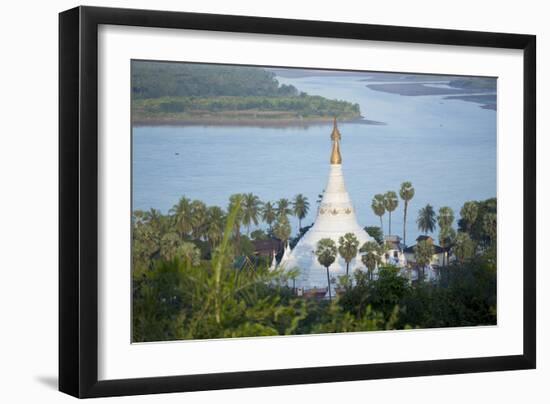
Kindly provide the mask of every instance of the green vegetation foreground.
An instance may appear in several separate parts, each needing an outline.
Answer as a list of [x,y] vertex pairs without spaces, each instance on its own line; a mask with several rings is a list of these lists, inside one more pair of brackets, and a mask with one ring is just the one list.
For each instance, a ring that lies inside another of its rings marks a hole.
[[[287,281],[297,274],[291,272],[271,271],[264,265],[253,270],[239,269],[233,265],[235,257],[235,224],[241,211],[241,198],[236,198],[226,222],[223,237],[215,247],[210,260],[200,260],[200,254],[193,243],[186,242],[178,246],[177,254],[163,253],[144,266],[133,266],[133,342],[187,339],[201,339],[384,330],[399,329],[488,325],[496,325],[496,276],[495,249],[488,249],[487,253],[443,267],[437,282],[411,284],[398,274],[398,269],[390,266],[380,268],[378,278],[374,280],[367,274],[359,271],[354,274],[355,282],[332,301],[300,298],[295,296]],[[170,240],[166,240],[164,251],[170,251]]]

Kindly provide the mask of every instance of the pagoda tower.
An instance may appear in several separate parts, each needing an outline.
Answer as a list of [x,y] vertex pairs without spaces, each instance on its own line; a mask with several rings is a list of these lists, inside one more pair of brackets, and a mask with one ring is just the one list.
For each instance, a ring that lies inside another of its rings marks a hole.
[[[331,136],[332,144],[328,182],[323,195],[314,224],[300,240],[291,252],[282,259],[280,265],[287,269],[300,268],[300,273],[296,281],[296,287],[305,290],[316,288],[327,288],[327,282],[326,269],[320,265],[315,254],[318,241],[324,238],[330,238],[338,245],[339,238],[347,233],[353,233],[360,242],[360,248],[366,241],[374,241],[363,228],[358,224],[354,207],[345,186],[342,168],[342,158],[340,148],[341,136],[335,118]],[[346,265],[344,260],[339,256],[330,267],[330,278],[337,278],[346,274]],[[363,266],[359,254],[350,264],[350,275],[355,268]]]

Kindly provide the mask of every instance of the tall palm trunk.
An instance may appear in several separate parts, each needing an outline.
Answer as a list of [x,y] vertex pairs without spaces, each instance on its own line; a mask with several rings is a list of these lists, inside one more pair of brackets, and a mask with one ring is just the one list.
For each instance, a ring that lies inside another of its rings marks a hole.
[[405,200],[404,207],[404,214],[403,233],[403,244],[407,245],[406,244],[406,226],[407,214],[408,202],[409,201]]
[[350,276],[349,275],[349,262],[346,261],[346,277]]
[[389,231],[388,235],[391,235],[391,210],[389,213]]
[[383,233],[383,225],[382,216],[379,216],[380,220],[380,228]]
[[332,298],[331,294],[330,277],[329,272],[329,268],[328,266],[326,267],[327,273],[327,282],[329,295],[329,299],[331,302]]

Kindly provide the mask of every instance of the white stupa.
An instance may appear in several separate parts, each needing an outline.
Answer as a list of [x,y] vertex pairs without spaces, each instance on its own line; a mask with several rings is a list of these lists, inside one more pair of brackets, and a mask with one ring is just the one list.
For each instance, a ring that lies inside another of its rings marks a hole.
[[[338,245],[339,238],[347,233],[352,233],[359,239],[359,246],[368,241],[373,241],[366,231],[358,224],[354,207],[345,186],[340,149],[341,134],[334,119],[334,127],[331,135],[332,143],[332,151],[330,161],[330,169],[328,181],[314,224],[300,240],[289,254],[286,250],[280,264],[286,269],[300,268],[300,274],[296,281],[296,287],[305,290],[316,288],[327,288],[326,268],[322,267],[317,260],[315,253],[319,239],[330,238]],[[346,262],[339,256],[330,267],[330,277],[336,279],[346,273]],[[350,264],[350,276],[355,268],[364,268],[359,255]]]

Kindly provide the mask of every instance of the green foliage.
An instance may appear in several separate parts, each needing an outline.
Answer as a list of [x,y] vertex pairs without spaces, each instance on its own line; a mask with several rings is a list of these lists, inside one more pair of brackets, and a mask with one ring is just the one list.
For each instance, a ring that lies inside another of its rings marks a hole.
[[436,220],[435,216],[435,212],[433,208],[429,203],[425,207],[420,209],[418,213],[417,224],[419,230],[425,233],[433,232],[435,229]]
[[277,201],[276,206],[276,214],[278,217],[291,215],[292,214],[292,210],[290,206],[290,202],[287,198],[282,198]]
[[329,300],[332,300],[332,292],[329,268],[335,261],[337,257],[337,250],[336,243],[332,239],[328,238],[322,238],[317,244],[315,254],[319,263],[326,268],[327,282],[327,286],[329,293]]
[[375,226],[368,226],[364,227],[364,229],[368,234],[370,236],[375,239],[378,244],[382,244],[384,241],[383,232],[381,227]]
[[242,221],[245,226],[247,226],[247,236],[250,232],[250,224],[258,225],[258,221],[261,211],[262,204],[258,196],[251,193],[248,193],[244,195],[242,203]]
[[253,240],[268,240],[269,238],[267,234],[264,230],[258,229],[251,232],[250,237]]
[[466,260],[470,259],[474,257],[476,247],[474,242],[473,242],[468,234],[463,232],[459,232],[456,237],[453,248],[453,253],[462,264]]
[[184,266],[178,260],[170,262],[160,262],[143,278],[134,280],[133,340],[137,342],[176,339],[191,339],[280,335],[291,334],[305,314],[305,302],[295,299],[289,299],[283,303],[284,293],[279,293],[276,286],[268,286],[279,274],[264,270],[244,275],[237,270],[222,265],[210,267],[200,266]]
[[489,240],[491,246],[496,246],[497,228],[497,217],[496,213],[487,212],[483,217],[483,231],[486,236]]
[[299,93],[296,88],[290,85],[279,85],[273,73],[258,67],[212,65],[202,64],[133,61],[132,66],[132,106],[134,119],[143,120],[163,120],[212,119],[213,114],[229,119],[240,118],[285,119],[329,117],[352,118],[360,117],[360,109],[358,104]]
[[318,241],[315,253],[317,257],[318,261],[323,267],[327,268],[335,262],[337,255],[337,248],[335,242],[331,239],[325,238]]
[[457,233],[456,232],[453,227],[445,227],[440,229],[439,236],[439,242],[442,248],[449,249],[454,243],[455,242]]
[[369,241],[362,245],[359,251],[362,252],[361,259],[368,271],[368,278],[372,280],[373,272],[377,266],[381,264],[381,260],[384,252],[383,244],[378,244],[377,242]]
[[195,200],[191,204],[191,222],[192,234],[194,238],[200,239],[204,237],[206,228],[207,220],[207,207],[205,203],[201,201]]
[[352,233],[346,233],[345,235],[339,238],[338,252],[343,259],[346,263],[346,276],[349,276],[349,265],[352,260],[357,256],[359,244],[359,241],[356,236]]
[[389,321],[397,315],[394,312],[399,306],[402,300],[406,296],[409,288],[407,279],[399,275],[399,269],[390,266],[380,268],[377,279],[374,280],[364,273],[360,272],[355,272],[355,284],[353,288],[348,290],[340,298],[339,303],[345,311],[360,317],[366,314],[371,308],[382,314],[384,320]]
[[383,202],[385,210],[388,212],[389,216],[389,229],[388,234],[391,234],[391,213],[397,208],[399,201],[397,195],[394,191],[388,191],[384,194],[384,198]]
[[349,312],[342,309],[339,304],[333,303],[328,307],[327,320],[318,322],[312,329],[312,333],[334,333],[349,332],[385,330],[394,329],[397,318],[397,310],[392,312],[393,316],[386,321],[383,314],[372,310],[370,305],[361,316],[356,316]]
[[456,236],[456,232],[453,228],[454,216],[453,210],[449,207],[444,206],[439,209],[439,214],[437,218],[437,221],[440,229],[439,234],[439,243],[444,249],[448,249],[455,242]]
[[219,243],[223,236],[223,230],[226,218],[225,213],[221,208],[216,206],[208,207],[207,213],[206,234],[205,232],[206,237],[211,244],[211,248],[215,248]]
[[496,225],[497,203],[496,198],[491,198],[483,201],[472,201],[466,202],[461,210],[461,218],[458,223],[459,227],[459,231],[465,232],[469,234],[470,238],[482,247],[488,247],[496,244]]
[[[360,250],[368,272],[356,271],[353,275],[340,277],[335,300],[329,287],[330,300],[302,298],[295,296],[291,287],[300,270],[270,272],[268,260],[255,259],[250,238],[240,234],[239,228],[243,222],[245,195],[235,194],[230,199],[228,214],[222,209],[182,197],[166,216],[153,208],[147,212],[136,210],[132,216],[132,299],[133,342],[170,340],[365,331],[391,329],[467,326],[496,324],[496,200],[477,201],[477,214],[469,232],[461,231],[454,237],[452,212],[440,208],[437,222],[442,228],[439,236],[445,238],[441,245],[450,246],[458,260],[439,269],[437,280],[428,283],[422,282],[411,283],[397,268],[382,265],[381,259],[386,247],[378,242],[365,243]],[[329,268],[340,254],[344,259],[356,256],[354,237],[344,235],[337,245],[330,239],[322,239],[315,252],[319,262],[327,269],[327,286],[331,286]],[[419,266],[429,261],[433,253],[433,246],[428,240],[419,242],[415,254]],[[277,217],[274,230],[283,239],[290,236],[287,213]],[[255,265],[242,267],[234,264],[245,257],[253,259]],[[264,231],[256,230],[250,234],[255,240],[268,237]],[[291,209],[284,199],[280,206],[283,213]],[[377,266],[377,277],[372,275]],[[470,234],[478,236],[478,240],[473,239]]]
[[467,230],[468,231],[472,231],[471,230],[475,223],[478,216],[478,205],[475,201],[470,201],[465,203],[461,209],[460,214],[463,222]]
[[440,229],[450,228],[453,224],[454,220],[454,214],[453,210],[449,207],[444,206],[439,209],[439,214],[437,218],[438,226],[439,224]]
[[277,214],[275,207],[271,202],[265,202],[262,209],[261,214],[262,220],[267,224],[268,224],[270,230],[273,222],[275,221]]
[[301,228],[301,222],[306,216],[309,210],[309,203],[308,198],[301,194],[299,194],[294,197],[292,204],[293,206],[293,213],[299,220],[299,228]]
[[373,199],[371,205],[371,207],[373,211],[376,216],[379,216],[380,220],[380,227],[383,231],[383,225],[382,218],[386,211],[385,205],[384,203],[385,199],[383,194],[376,194]]
[[485,325],[496,325],[496,267],[489,264],[482,259],[478,259],[463,265],[456,263],[440,269],[440,280],[436,283],[419,283],[410,288],[400,304],[403,309],[400,314],[397,328],[401,328],[407,325],[412,325],[416,328],[451,327]]
[[184,97],[168,97],[164,96],[159,98],[133,99],[132,104],[134,119],[141,120],[167,120],[206,119],[215,120],[217,116],[227,120],[241,118],[254,119],[261,118],[266,120],[285,119],[296,119],[300,118],[311,119],[337,116],[341,119],[359,118],[360,114],[359,105],[337,100],[331,100],[318,96],[291,97],[249,96]]
[[458,78],[450,81],[449,84],[451,87],[455,87],[463,89],[476,89],[488,91],[496,91],[496,81],[494,78],[474,77],[466,77],[464,78]]
[[417,266],[421,271],[420,276],[420,280],[423,280],[424,276],[424,271],[425,267],[429,265],[431,261],[434,254],[434,248],[433,244],[430,239],[425,240],[420,240],[414,248],[414,255]]
[[288,240],[289,240],[291,232],[291,227],[287,215],[279,215],[275,224],[273,228],[273,232],[275,236],[282,241],[285,246]]
[[298,96],[298,91],[292,86],[279,86],[274,74],[262,68],[254,67],[168,62],[133,61],[131,66],[132,86],[132,96],[137,99],[150,98],[156,98],[165,96],[186,97],[227,96]]
[[406,227],[408,207],[409,202],[412,200],[415,194],[415,190],[411,182],[407,181],[402,183],[399,192],[400,197],[404,202],[404,210],[403,233],[403,243],[406,244]]

